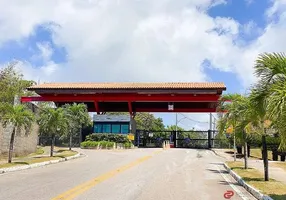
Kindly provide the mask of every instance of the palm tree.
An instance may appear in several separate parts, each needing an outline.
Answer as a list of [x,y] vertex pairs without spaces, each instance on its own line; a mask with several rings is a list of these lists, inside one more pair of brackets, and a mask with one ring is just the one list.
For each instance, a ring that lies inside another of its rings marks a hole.
[[[218,129],[220,134],[223,134],[228,127],[232,127],[233,131],[234,147],[234,161],[236,161],[236,136],[240,136],[238,134],[240,133],[238,129],[239,126],[241,121],[242,121],[243,111],[242,109],[243,105],[242,103],[245,97],[239,94],[229,94],[227,95],[223,95],[220,101],[219,108],[221,110],[227,110],[227,112],[222,116],[220,118],[218,122]],[[241,139],[241,138],[242,137],[238,138]]]
[[[220,117],[218,125],[218,129],[221,134],[225,132],[226,128],[232,127],[234,134],[234,140],[236,139],[243,144],[244,148],[244,157],[245,169],[248,169],[247,150],[248,146],[247,142],[251,137],[250,133],[259,133],[253,130],[257,130],[257,125],[259,121],[259,118],[257,118],[257,113],[254,106],[250,96],[246,96],[237,94],[231,95],[226,95],[222,97],[222,103],[221,101],[220,107],[227,110],[227,113],[223,116]],[[231,103],[225,104],[223,101],[231,101]]]
[[46,106],[41,109],[40,114],[40,118],[39,116],[38,122],[40,126],[40,131],[47,134],[51,136],[51,149],[50,154],[51,158],[53,156],[55,141],[55,136],[58,135],[62,135],[66,133],[68,128],[68,121],[65,115],[63,108],[53,108]]
[[[13,128],[10,140],[9,149],[8,159],[8,163],[12,163],[12,157],[14,144],[15,136],[17,131],[23,129],[23,128],[27,130],[31,127],[32,123],[34,120],[34,115],[26,106],[22,105],[16,105],[12,106],[11,104],[5,104],[5,110],[4,115],[2,118],[2,122],[4,126],[6,126],[10,124],[14,127]],[[2,109],[4,104],[1,105]]]
[[286,118],[284,112],[281,111],[286,108],[284,99],[283,95],[285,91],[286,71],[286,59],[285,54],[273,53],[265,53],[260,55],[256,61],[254,68],[255,68],[255,75],[259,78],[257,84],[253,87],[252,92],[252,98],[251,100],[255,108],[257,116],[259,119],[259,123],[257,124],[260,128],[260,132],[262,133],[263,155],[265,181],[269,181],[268,168],[267,148],[266,143],[266,132],[265,121],[269,119],[277,122],[277,126],[279,131],[281,135],[281,141],[280,148],[285,147],[285,143],[286,138],[285,134],[286,126],[285,128]]
[[64,106],[64,110],[69,122],[70,127],[69,136],[69,149],[71,150],[72,143],[72,139],[74,131],[79,130],[80,130],[80,134],[79,132],[80,136],[81,134],[82,125],[85,123],[88,123],[90,120],[86,105],[81,103],[82,104],[78,104],[74,103],[75,104],[67,104]]

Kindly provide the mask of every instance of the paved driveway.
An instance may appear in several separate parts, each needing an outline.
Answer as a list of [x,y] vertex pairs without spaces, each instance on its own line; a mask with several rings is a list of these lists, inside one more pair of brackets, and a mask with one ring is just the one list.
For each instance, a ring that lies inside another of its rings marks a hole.
[[82,158],[58,164],[51,165],[44,167],[0,175],[0,199],[7,200],[11,199],[16,200],[74,199],[81,200],[147,200],[151,199],[158,200],[172,199],[181,200],[209,200],[207,199],[217,200],[224,199],[224,193],[229,190],[234,191],[234,196],[230,199],[255,199],[241,187],[227,174],[223,168],[221,158],[216,156],[212,151],[205,150],[185,149],[170,149],[166,150],[158,149],[136,149],[134,150],[110,151],[102,151],[86,150],[82,151],[88,156]]

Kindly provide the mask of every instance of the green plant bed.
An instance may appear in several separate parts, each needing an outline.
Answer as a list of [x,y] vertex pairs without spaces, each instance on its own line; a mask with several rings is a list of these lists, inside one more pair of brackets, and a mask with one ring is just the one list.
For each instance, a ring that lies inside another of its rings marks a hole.
[[104,149],[113,149],[113,148],[115,144],[114,142],[106,141],[85,141],[81,143],[81,148],[91,149],[95,149],[99,147],[99,148]]
[[118,143],[122,143],[129,142],[129,141],[126,134],[112,134],[98,133],[95,133],[91,134],[87,136],[86,137],[86,141],[94,141],[98,142],[102,141],[106,141]]
[[125,142],[123,145],[125,149],[130,149],[132,147],[132,143],[130,142]]
[[[96,148],[105,149],[113,149],[115,145],[115,142],[105,141],[85,141],[81,143],[81,148],[86,149],[98,149]],[[132,144],[129,140],[128,142],[121,143],[117,143],[117,146],[120,146],[124,148],[124,149],[128,149],[132,148]]]

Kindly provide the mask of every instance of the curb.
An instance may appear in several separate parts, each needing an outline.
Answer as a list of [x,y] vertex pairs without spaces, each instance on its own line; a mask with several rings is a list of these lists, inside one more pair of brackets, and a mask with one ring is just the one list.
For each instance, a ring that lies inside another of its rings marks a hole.
[[36,163],[28,165],[23,166],[19,166],[4,168],[0,169],[0,174],[3,174],[9,172],[20,171],[22,170],[35,168],[44,166],[57,163],[63,162],[74,159],[78,158],[82,156],[84,156],[84,154],[78,153],[76,155],[64,158],[61,158],[57,160],[46,161],[44,162]]
[[229,174],[241,185],[250,193],[256,198],[260,200],[273,200],[272,198],[268,196],[263,194],[258,190],[254,188],[248,184],[238,175],[227,166],[228,165],[224,163],[223,165]]

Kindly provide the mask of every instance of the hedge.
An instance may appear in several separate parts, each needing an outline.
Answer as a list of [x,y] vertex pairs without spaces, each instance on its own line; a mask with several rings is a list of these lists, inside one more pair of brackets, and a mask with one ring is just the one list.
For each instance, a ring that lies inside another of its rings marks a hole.
[[84,148],[97,148],[99,146],[102,148],[113,148],[114,144],[115,144],[114,142],[104,141],[85,141],[81,143],[81,147]]
[[[81,147],[84,148],[95,148],[100,147],[104,149],[107,148],[113,148],[115,143],[114,142],[106,141],[85,141],[81,143]],[[123,144],[121,145],[125,148],[130,148],[132,147],[132,143],[130,142],[121,143]]]
[[86,136],[86,140],[84,141],[108,141],[118,143],[124,143],[129,142],[129,138],[128,140],[127,135],[121,134],[116,134],[100,133],[93,133],[95,134],[91,134]]

